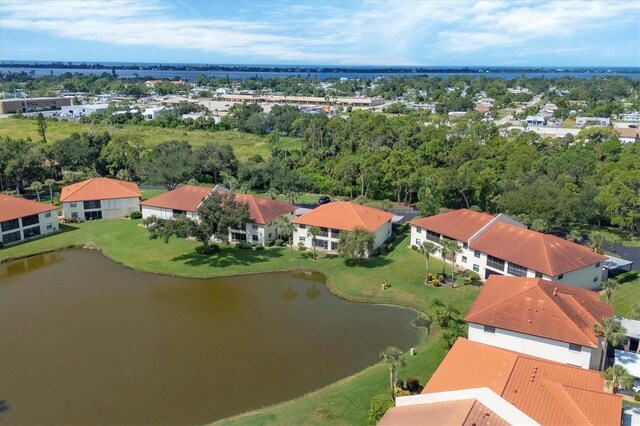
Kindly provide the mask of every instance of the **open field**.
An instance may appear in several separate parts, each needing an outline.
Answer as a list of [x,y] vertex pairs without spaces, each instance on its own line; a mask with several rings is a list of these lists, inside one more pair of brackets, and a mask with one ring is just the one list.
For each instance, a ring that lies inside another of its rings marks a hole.
[[[429,311],[429,302],[434,296],[453,304],[464,314],[479,291],[478,287],[464,286],[454,289],[446,287],[435,288],[424,284],[425,265],[423,256],[407,247],[408,237],[398,237],[391,253],[360,263],[352,263],[334,255],[318,254],[318,261],[311,260],[311,251],[293,251],[294,259],[290,261],[288,247],[267,249],[262,251],[242,250],[223,245],[218,252],[210,256],[199,255],[193,250],[200,244],[191,240],[172,239],[169,243],[149,240],[146,231],[137,220],[122,219],[61,226],[62,232],[16,246],[0,250],[0,261],[72,246],[89,246],[101,248],[106,256],[129,267],[148,272],[194,277],[226,276],[271,271],[296,270],[310,270],[322,272],[327,276],[328,285],[334,293],[349,300],[370,303],[384,303],[410,307],[423,312]],[[355,375],[298,399],[248,414],[239,420],[245,423],[257,423],[272,422],[294,424],[306,423],[363,424],[367,421],[369,402],[373,396],[387,391],[388,372],[383,364],[377,364]],[[407,365],[401,369],[399,377],[405,380],[409,376],[417,377],[424,385],[446,352],[437,329],[433,335],[425,339],[416,347],[417,355],[407,359]],[[431,259],[431,272],[442,271],[442,263],[437,259]],[[381,290],[381,282],[387,279],[391,285],[389,290]]]
[[[139,125],[124,125],[120,126],[108,125],[94,125],[60,121],[47,121],[47,129],[46,136],[48,141],[63,139],[75,132],[99,132],[108,131],[112,136],[123,135],[134,138],[139,138],[148,144],[153,145],[170,140],[187,140],[192,146],[198,146],[210,141],[223,144],[230,144],[239,160],[244,161],[254,155],[259,154],[266,158],[270,155],[265,138],[252,134],[229,131],[217,131],[213,132],[200,130],[190,131],[183,129],[176,129]],[[6,118],[0,120],[0,137],[40,139],[37,132],[37,124],[35,120]],[[295,138],[281,137],[280,140],[285,148],[298,147],[298,142]]]

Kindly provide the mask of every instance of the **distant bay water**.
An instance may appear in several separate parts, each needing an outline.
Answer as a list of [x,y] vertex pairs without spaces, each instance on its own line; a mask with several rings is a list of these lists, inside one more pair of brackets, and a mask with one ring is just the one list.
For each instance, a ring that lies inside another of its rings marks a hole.
[[323,80],[331,78],[369,78],[401,76],[434,76],[443,77],[457,75],[507,79],[544,77],[545,78],[560,78],[564,77],[587,78],[614,76],[622,76],[632,78],[640,78],[640,67],[473,67],[431,66],[401,67],[318,65],[311,66],[303,65],[245,65],[223,64],[217,65],[195,64],[130,63],[118,62],[89,63],[71,62],[0,61],[0,72],[31,73],[37,77],[49,75],[57,76],[66,73],[94,74],[111,73],[115,71],[119,78],[130,79],[173,79],[177,77],[187,81],[195,81],[197,77],[203,75],[209,77],[223,78],[228,76],[231,80],[242,80],[251,78],[300,77],[313,77]]

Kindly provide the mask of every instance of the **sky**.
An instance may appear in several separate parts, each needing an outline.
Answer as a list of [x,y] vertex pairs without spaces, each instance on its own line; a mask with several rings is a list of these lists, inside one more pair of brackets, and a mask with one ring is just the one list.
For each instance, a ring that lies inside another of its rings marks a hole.
[[0,0],[0,60],[196,63],[216,64],[283,64],[481,66],[640,66],[640,0],[584,1],[503,1],[317,0],[127,0],[117,1],[95,0],[62,1],[52,0]]

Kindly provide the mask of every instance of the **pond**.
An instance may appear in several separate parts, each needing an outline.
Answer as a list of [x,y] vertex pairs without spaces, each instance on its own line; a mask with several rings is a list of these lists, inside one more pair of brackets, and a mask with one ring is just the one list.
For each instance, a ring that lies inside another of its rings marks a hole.
[[417,314],[409,309],[352,303],[336,297],[326,288],[324,275],[313,273],[273,273],[214,279],[190,279],[139,273],[111,261],[98,252],[76,249],[0,264],[0,397],[9,409],[0,414],[0,421],[7,424],[200,424],[293,398],[341,379],[377,362],[379,352],[392,345],[405,350],[419,341],[419,332],[410,324]]

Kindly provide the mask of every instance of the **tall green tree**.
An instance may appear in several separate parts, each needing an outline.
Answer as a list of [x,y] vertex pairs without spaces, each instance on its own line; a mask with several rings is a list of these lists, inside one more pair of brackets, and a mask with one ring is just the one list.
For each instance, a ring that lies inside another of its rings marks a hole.
[[41,140],[45,143],[47,142],[46,137],[47,123],[45,118],[41,112],[37,116],[37,120],[38,134],[41,138]]
[[605,291],[605,292],[607,303],[611,303],[611,297],[615,288],[619,285],[618,281],[610,278],[602,282],[602,287]]
[[191,147],[188,142],[172,140],[158,144],[143,158],[139,166],[139,174],[151,184],[160,185],[164,185],[168,190],[172,190],[176,188],[178,184],[187,180],[193,176],[193,160]]
[[406,362],[402,351],[395,347],[389,347],[380,353],[380,357],[383,361],[388,366],[389,370],[389,380],[391,396],[395,401],[395,394],[394,390],[398,368],[404,366]]
[[287,237],[290,255],[290,260],[292,260],[293,234],[295,230],[295,226],[292,224],[287,216],[280,216],[273,223],[276,230],[278,234]]
[[50,194],[50,202],[53,206],[54,203],[53,194],[53,187],[56,183],[57,182],[53,179],[46,179],[44,182],[45,186],[47,186],[49,190]]
[[630,236],[634,236],[637,230],[640,229],[640,170],[632,170],[630,171],[621,171],[595,198],[595,202],[604,207],[605,213],[609,215],[611,219],[611,223],[627,230]]
[[602,377],[606,380],[606,386],[612,388],[613,394],[617,393],[620,387],[631,388],[634,381],[634,377],[621,365],[617,364],[609,367],[601,373]]
[[608,347],[614,348],[618,346],[625,337],[626,333],[626,329],[621,325],[620,321],[613,317],[603,318],[602,323],[598,323],[593,326],[593,331],[597,334],[603,336],[603,353],[606,354],[602,357],[601,370],[604,365],[606,355],[609,352]]
[[338,251],[339,255],[348,259],[358,259],[360,260],[368,256],[373,252],[375,243],[375,235],[362,226],[357,226],[351,231],[343,231],[340,233],[340,237],[338,245]]
[[452,287],[456,288],[455,287],[455,259],[457,255],[463,251],[456,240],[448,239],[443,239],[442,242],[442,250],[444,254],[443,259],[444,257],[445,261],[448,256],[451,260],[451,273]]
[[33,181],[29,187],[27,189],[31,190],[35,192],[37,196],[38,202],[40,202],[40,192],[43,188],[43,184],[41,182],[37,181]]

